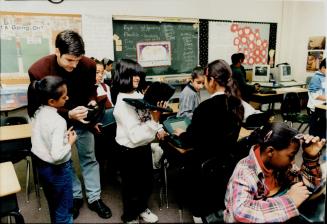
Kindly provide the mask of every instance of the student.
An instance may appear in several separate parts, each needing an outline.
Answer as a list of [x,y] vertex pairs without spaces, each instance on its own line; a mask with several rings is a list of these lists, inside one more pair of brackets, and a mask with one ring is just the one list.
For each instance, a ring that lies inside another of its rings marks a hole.
[[[65,30],[56,35],[55,46],[55,53],[44,57],[35,62],[28,70],[30,81],[39,80],[46,76],[57,76],[61,77],[66,81],[68,90],[70,96],[63,108],[61,108],[57,111],[66,119],[68,125],[73,125],[75,130],[79,137],[76,142],[81,170],[82,175],[84,182],[85,190],[89,208],[97,213],[101,218],[110,218],[112,215],[111,210],[105,205],[101,199],[101,190],[99,169],[99,165],[95,157],[94,148],[94,137],[92,132],[90,132],[87,123],[84,119],[87,118],[88,109],[87,105],[96,105],[96,69],[95,62],[85,56],[84,42],[81,36],[73,30]],[[73,193],[74,197],[73,204],[73,215],[76,219],[79,214],[79,210],[83,204],[82,186],[75,172],[73,175]]]
[[112,108],[113,106],[111,98],[110,88],[107,84],[103,82],[104,72],[104,67],[102,63],[98,60],[97,59],[95,60],[96,64],[96,78],[97,92],[98,101],[101,100],[103,99],[101,98],[106,98],[106,106],[105,104],[106,109]]
[[315,106],[321,104],[326,103],[326,68],[326,58],[324,58],[321,62],[319,66],[319,71],[316,72],[311,79],[308,87],[308,91],[309,99],[307,105],[308,108],[310,113],[309,129],[309,133],[313,135],[317,135],[321,137],[326,138],[326,119],[324,120],[319,120],[319,118],[315,112]]
[[34,81],[29,85],[28,92],[28,114],[31,118],[32,122],[32,149],[33,157],[36,164],[37,170],[41,180],[45,196],[47,200],[50,213],[51,223],[73,223],[72,209],[73,205],[72,178],[72,171],[71,152],[72,146],[78,137],[71,127],[67,132],[67,125],[65,119],[60,116],[57,112],[58,108],[62,108],[68,99],[67,92],[67,86],[62,78],[53,76],[48,76],[38,81]]
[[242,56],[238,53],[236,53],[231,56],[231,58],[232,64],[230,65],[232,72],[232,78],[234,79],[238,86],[240,90],[241,94],[243,100],[248,102],[249,101],[252,94],[260,90],[260,86],[259,84],[252,85],[248,85],[246,82],[246,74],[244,74],[245,71],[241,63],[242,63]]
[[[224,208],[223,202],[227,183],[231,173],[234,167],[232,158],[236,145],[244,114],[244,109],[242,105],[239,91],[232,78],[232,73],[229,65],[223,60],[215,60],[209,64],[205,70],[205,81],[204,86],[210,95],[210,98],[202,102],[194,111],[191,123],[185,132],[179,129],[175,129],[175,134],[179,136],[184,145],[190,146],[194,149],[188,153],[185,165],[185,170],[186,186],[182,189],[186,194],[186,200],[194,217],[194,221],[198,222],[201,216],[203,218]],[[201,165],[212,159],[216,159],[217,166],[220,170],[212,174],[215,176],[214,180],[208,183],[206,177],[202,173]],[[208,131],[208,126],[213,127],[214,131]],[[219,178],[219,184],[215,184],[218,180],[215,178]]]
[[113,66],[113,62],[112,60],[107,58],[103,58],[102,61],[102,63],[104,67],[104,71],[103,82],[110,86],[111,86],[112,82],[112,74]]
[[244,77],[244,79],[247,83],[246,75],[246,71],[243,65],[245,58],[245,57],[244,53],[238,53],[240,61],[240,69]]
[[191,80],[182,91],[180,94],[179,101],[179,110],[176,117],[180,117],[185,116],[189,118],[190,119],[192,119],[193,112],[196,107],[200,104],[200,91],[203,87],[204,83],[204,79],[203,68],[199,67],[197,67],[193,69],[191,76]]
[[[298,207],[309,197],[311,191],[314,191],[321,183],[321,171],[319,163],[319,157],[321,149],[325,144],[327,140],[303,134],[298,135],[297,131],[289,127],[284,123],[273,123],[255,131],[251,135],[255,140],[255,144],[251,149],[249,155],[238,163],[229,181],[225,198],[226,209],[224,212],[224,221],[230,223],[240,222],[247,223],[275,223],[284,222],[294,217],[299,215]],[[295,157],[301,145],[303,150],[303,161],[301,169],[296,166],[294,162]]]
[[117,98],[114,110],[114,116],[117,124],[116,141],[119,145],[120,153],[120,167],[122,184],[123,210],[122,221],[134,223],[138,222],[138,217],[142,218],[146,222],[153,223],[158,221],[158,217],[149,210],[147,203],[152,191],[152,180],[153,176],[152,159],[152,154],[150,144],[156,136],[162,139],[164,134],[161,123],[159,125],[160,112],[156,111],[149,112],[141,110],[137,110],[122,100],[125,98],[143,98],[143,94],[138,90],[141,77],[145,77],[142,67],[133,60],[125,59],[121,59],[116,65],[115,75],[116,77],[113,84],[119,92]]

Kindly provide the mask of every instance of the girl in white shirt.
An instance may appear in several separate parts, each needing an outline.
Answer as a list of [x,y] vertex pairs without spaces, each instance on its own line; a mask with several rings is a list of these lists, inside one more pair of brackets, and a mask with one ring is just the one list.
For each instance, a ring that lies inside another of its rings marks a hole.
[[71,148],[77,137],[76,133],[71,128],[67,130],[66,120],[57,113],[57,109],[63,107],[68,98],[67,93],[67,86],[62,78],[55,76],[47,76],[39,81],[34,81],[29,85],[28,92],[28,114],[31,118],[32,124],[32,138],[31,136],[33,158],[41,181],[43,185],[44,192],[47,200],[50,213],[51,223],[73,223],[72,209],[73,205],[72,178]]
[[158,221],[158,217],[148,209],[147,203],[152,191],[152,154],[150,144],[156,137],[163,138],[165,133],[162,128],[162,124],[159,124],[160,112],[156,111],[151,111],[137,110],[132,106],[123,101],[124,98],[134,98],[136,99],[143,98],[143,94],[137,90],[142,82],[145,78],[145,74],[141,66],[135,61],[127,59],[122,59],[117,63],[113,83],[116,90],[118,90],[118,94],[113,113],[117,124],[116,138],[120,151],[120,167],[122,183],[123,211],[122,220],[125,222],[138,222],[139,217],[146,222],[153,223]]

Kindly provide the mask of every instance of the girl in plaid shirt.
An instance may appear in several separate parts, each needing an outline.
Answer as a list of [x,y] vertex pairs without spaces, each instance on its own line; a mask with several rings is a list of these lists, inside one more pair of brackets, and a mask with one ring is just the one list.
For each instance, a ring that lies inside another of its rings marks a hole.
[[[274,123],[253,132],[251,136],[255,138],[257,142],[251,149],[249,155],[238,163],[229,181],[225,198],[225,202],[226,208],[224,212],[224,222],[249,222],[253,223],[276,222],[284,222],[299,215],[298,207],[309,197],[311,193],[324,184],[321,177],[321,171],[319,161],[320,152],[327,140],[308,135],[298,134],[297,131],[289,127],[284,123]],[[297,167],[294,162],[295,156],[299,150],[302,144],[303,155],[303,162],[301,168]]]

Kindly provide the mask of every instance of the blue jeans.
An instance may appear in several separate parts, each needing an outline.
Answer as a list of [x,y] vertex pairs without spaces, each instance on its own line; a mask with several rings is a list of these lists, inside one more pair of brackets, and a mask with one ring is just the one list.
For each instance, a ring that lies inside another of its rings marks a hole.
[[[74,126],[74,128],[77,134],[77,138],[76,145],[78,153],[80,166],[82,175],[84,182],[86,194],[87,200],[88,198],[88,203],[91,203],[99,199],[100,199],[101,189],[100,180],[99,165],[96,159],[94,149],[94,135],[89,131],[86,128]],[[81,183],[77,176],[73,170],[73,194],[74,198],[78,198],[83,199],[82,188]]]
[[51,223],[73,223],[73,217],[72,213],[73,203],[72,180],[72,164],[71,160],[66,162],[62,164],[56,165],[45,162],[35,156],[34,159],[37,169],[43,188],[45,196],[47,200],[50,213]]

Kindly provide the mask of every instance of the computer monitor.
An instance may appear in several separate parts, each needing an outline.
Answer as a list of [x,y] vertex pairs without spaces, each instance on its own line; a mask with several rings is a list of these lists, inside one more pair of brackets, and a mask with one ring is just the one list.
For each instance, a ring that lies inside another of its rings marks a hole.
[[252,82],[269,82],[270,76],[270,66],[268,65],[260,65],[256,64],[258,65],[253,65],[252,78]]
[[295,80],[293,78],[291,67],[291,66],[287,64],[281,64],[275,68],[274,77],[277,82],[283,82]]

